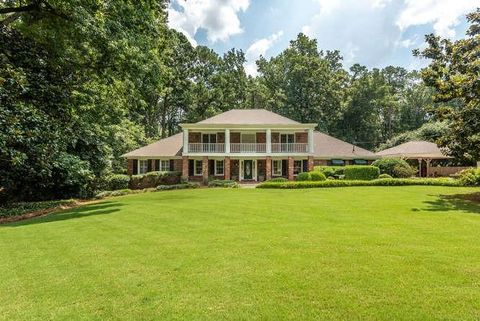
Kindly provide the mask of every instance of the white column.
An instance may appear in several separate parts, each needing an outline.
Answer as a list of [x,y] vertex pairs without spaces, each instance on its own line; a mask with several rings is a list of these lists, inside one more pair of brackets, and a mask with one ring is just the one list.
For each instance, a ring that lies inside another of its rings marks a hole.
[[187,154],[188,152],[188,148],[189,136],[188,129],[184,129],[183,132],[183,154]]
[[225,153],[230,153],[230,131],[229,129],[225,129]]
[[308,132],[308,147],[309,153],[314,153],[314,149],[313,134],[313,129],[309,129]]
[[266,132],[266,153],[269,154],[271,153],[271,130],[269,127]]

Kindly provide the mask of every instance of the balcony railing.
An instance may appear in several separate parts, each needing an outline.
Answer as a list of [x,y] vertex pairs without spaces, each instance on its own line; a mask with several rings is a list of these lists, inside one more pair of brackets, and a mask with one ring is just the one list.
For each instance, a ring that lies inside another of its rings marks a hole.
[[225,151],[225,144],[221,143],[189,143],[188,146],[188,151],[191,153],[224,153]]
[[[309,148],[307,143],[271,143],[271,153],[308,153]],[[225,153],[225,143],[188,143],[188,153]],[[266,143],[230,143],[230,153],[265,153],[268,151],[266,149],[267,145]]]
[[230,152],[233,153],[266,153],[266,144],[264,143],[231,143],[230,146]]
[[272,153],[307,153],[308,151],[308,144],[306,143],[272,143],[271,145]]

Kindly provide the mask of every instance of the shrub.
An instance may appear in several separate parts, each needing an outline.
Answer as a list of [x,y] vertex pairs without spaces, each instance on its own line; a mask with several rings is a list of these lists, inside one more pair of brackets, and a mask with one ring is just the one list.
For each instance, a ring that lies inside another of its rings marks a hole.
[[459,177],[459,183],[465,186],[480,186],[480,168],[475,169],[471,168],[472,169],[467,169],[460,172]]
[[272,188],[287,189],[310,188],[324,188],[339,187],[362,186],[397,186],[420,185],[445,186],[461,186],[458,181],[448,178],[432,178],[418,179],[414,178],[406,179],[395,179],[379,179],[367,181],[365,180],[340,180],[328,179],[324,181],[303,181],[279,183],[264,182],[256,186],[259,188]]
[[296,180],[299,181],[307,181],[311,179],[310,176],[311,175],[307,172],[303,172],[298,174]]
[[393,177],[387,174],[380,174],[378,178],[381,179],[392,179]]
[[128,175],[120,174],[115,174],[108,176],[106,179],[106,183],[108,190],[113,190],[128,189],[130,178]]
[[374,166],[362,165],[349,165],[351,166],[346,166],[345,171],[345,179],[348,180],[373,180],[378,178],[380,174],[379,168]]
[[283,177],[276,177],[278,178],[273,178],[267,181],[268,182],[288,182],[288,179]]
[[208,182],[208,186],[211,187],[224,187],[235,188],[239,187],[238,183],[236,181],[230,180],[213,180]]
[[338,178],[342,175],[344,175],[345,166],[315,166],[314,169],[314,171],[318,171],[322,173],[327,177],[334,177]]
[[416,172],[417,171],[410,166],[406,167],[404,166],[396,165],[393,169],[393,177],[402,178],[408,178],[414,176]]
[[379,168],[381,174],[387,174],[393,177],[404,178],[413,176],[415,173],[415,171],[405,160],[397,158],[382,158],[384,159],[379,159],[372,163],[372,166],[375,166]]
[[103,191],[95,195],[96,200],[97,199],[101,199],[107,197],[120,196],[127,195],[135,193],[137,193],[138,192],[130,189],[120,189],[122,190],[107,191]]
[[144,175],[135,175],[131,176],[130,184],[129,185],[131,189],[136,189],[153,188],[159,185],[168,185],[179,184],[181,180],[181,173],[176,171],[171,171],[163,172],[156,171],[152,172],[149,172]]
[[196,183],[190,182],[188,183],[184,183],[169,185],[161,185],[157,186],[156,190],[158,191],[173,190],[183,189],[198,188],[200,184]]
[[8,217],[17,216],[30,213],[49,209],[53,209],[64,206],[70,206],[75,204],[75,200],[58,200],[54,201],[29,202],[8,203],[0,206],[0,217]]
[[310,175],[310,180],[313,181],[324,181],[326,180],[326,176],[323,173],[315,171],[313,171],[309,173]]

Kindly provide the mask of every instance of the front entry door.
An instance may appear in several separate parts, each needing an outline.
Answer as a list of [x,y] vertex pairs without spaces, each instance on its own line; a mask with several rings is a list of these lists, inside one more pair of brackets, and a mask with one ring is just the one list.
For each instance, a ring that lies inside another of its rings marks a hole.
[[243,178],[246,180],[252,179],[253,177],[253,161],[251,160],[244,160],[243,165]]

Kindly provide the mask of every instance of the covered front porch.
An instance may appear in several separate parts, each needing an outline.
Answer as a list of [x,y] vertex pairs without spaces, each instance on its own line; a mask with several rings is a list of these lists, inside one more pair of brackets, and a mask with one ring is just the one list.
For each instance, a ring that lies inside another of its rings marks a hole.
[[303,157],[273,157],[269,156],[263,157],[210,157],[206,156],[200,157],[195,157],[183,156],[182,161],[182,175],[185,179],[207,183],[210,179],[218,179],[233,180],[241,182],[259,182],[271,179],[277,177],[282,177],[293,181],[299,173],[313,170],[313,156]]

